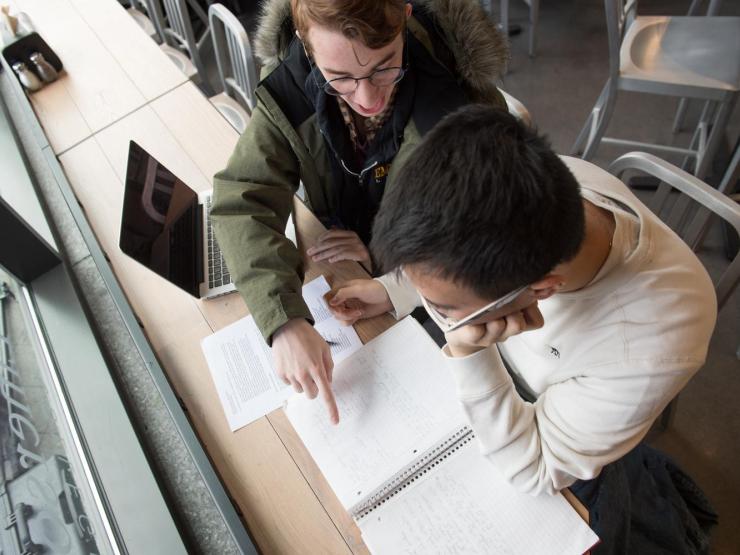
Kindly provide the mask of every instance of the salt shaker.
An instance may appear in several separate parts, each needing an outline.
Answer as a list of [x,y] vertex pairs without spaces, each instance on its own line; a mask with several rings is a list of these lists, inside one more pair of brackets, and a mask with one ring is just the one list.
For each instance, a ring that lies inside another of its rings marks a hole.
[[34,64],[37,73],[46,84],[57,79],[58,75],[57,71],[44,57],[40,52],[34,52],[29,57],[30,61]]
[[30,92],[36,91],[43,87],[42,81],[29,69],[26,66],[23,62],[18,61],[12,64],[12,68],[17,75],[22,85]]

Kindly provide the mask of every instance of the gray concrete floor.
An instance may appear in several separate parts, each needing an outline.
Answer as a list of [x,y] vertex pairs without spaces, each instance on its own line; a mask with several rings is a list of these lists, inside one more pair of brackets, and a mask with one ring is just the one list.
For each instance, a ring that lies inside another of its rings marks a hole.
[[[607,42],[603,3],[598,0],[562,0],[541,2],[540,23],[537,32],[538,44],[536,58],[527,57],[527,7],[522,0],[511,0],[511,22],[523,24],[523,34],[511,38],[512,58],[509,71],[504,80],[504,89],[524,103],[540,130],[548,134],[556,151],[567,154],[607,78],[608,68]],[[720,313],[706,364],[680,395],[675,420],[668,431],[652,431],[648,442],[672,455],[697,481],[705,491],[720,515],[720,522],[713,534],[713,554],[740,554],[740,528],[737,524],[740,513],[740,415],[737,398],[740,393],[740,363],[734,353],[740,342],[740,292],[736,291]],[[620,93],[608,135],[646,141],[687,145],[690,138],[686,132],[673,137],[670,130],[678,100],[635,93]],[[699,255],[715,277],[728,264],[720,252],[719,232],[715,228]],[[685,14],[690,1],[646,0],[640,2],[640,14]],[[594,162],[603,167],[627,150],[604,145],[598,152]],[[730,124],[728,144],[734,144],[740,130],[740,110],[736,109]],[[740,2],[725,2],[719,15],[740,15]]]

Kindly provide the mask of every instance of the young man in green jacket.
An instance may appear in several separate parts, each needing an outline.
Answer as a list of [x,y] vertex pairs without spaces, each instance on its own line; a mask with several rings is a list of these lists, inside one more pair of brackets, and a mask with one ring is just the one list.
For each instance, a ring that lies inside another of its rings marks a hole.
[[330,230],[307,252],[314,260],[371,262],[367,247],[374,217],[385,189],[422,136],[448,113],[469,102],[485,102],[505,109],[505,101],[494,85],[508,54],[507,45],[475,0],[419,0],[409,4],[401,0],[267,0],[257,36],[257,54],[263,63],[262,80],[256,91],[258,105],[226,168],[216,175],[212,214],[217,238],[233,278],[266,341],[272,345],[276,370],[281,379],[312,399],[320,393],[328,408],[331,421],[339,419],[330,385],[332,364],[329,346],[313,328],[310,313],[301,296],[303,274],[299,254],[284,232],[300,181],[305,187],[307,205]]

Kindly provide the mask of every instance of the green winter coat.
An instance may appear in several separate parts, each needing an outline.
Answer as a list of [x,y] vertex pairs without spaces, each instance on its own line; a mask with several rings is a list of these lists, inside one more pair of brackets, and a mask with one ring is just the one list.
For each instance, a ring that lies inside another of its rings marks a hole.
[[[292,209],[292,200],[301,180],[305,188],[307,206],[321,219],[331,218],[336,211],[332,167],[332,152],[320,130],[319,119],[301,86],[296,86],[295,77],[305,62],[305,56],[296,54],[288,0],[267,0],[264,6],[257,38],[257,54],[263,64],[262,81],[256,90],[257,106],[226,167],[214,177],[214,193],[211,213],[218,241],[233,279],[268,344],[273,333],[291,318],[312,319],[301,293],[303,274],[299,252],[283,233]],[[508,57],[508,46],[475,0],[427,0],[414,2],[408,28],[434,65],[455,78],[468,101],[489,102],[505,107],[505,102],[494,85]],[[390,187],[402,165],[432,123],[444,115],[433,108],[408,119],[386,176]]]

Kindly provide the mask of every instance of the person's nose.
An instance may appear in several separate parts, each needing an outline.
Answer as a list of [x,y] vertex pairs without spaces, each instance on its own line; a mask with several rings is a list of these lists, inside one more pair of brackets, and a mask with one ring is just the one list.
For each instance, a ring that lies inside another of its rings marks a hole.
[[354,94],[354,101],[359,104],[367,108],[374,106],[378,101],[381,94],[380,88],[374,85],[367,79],[359,81],[358,86]]

